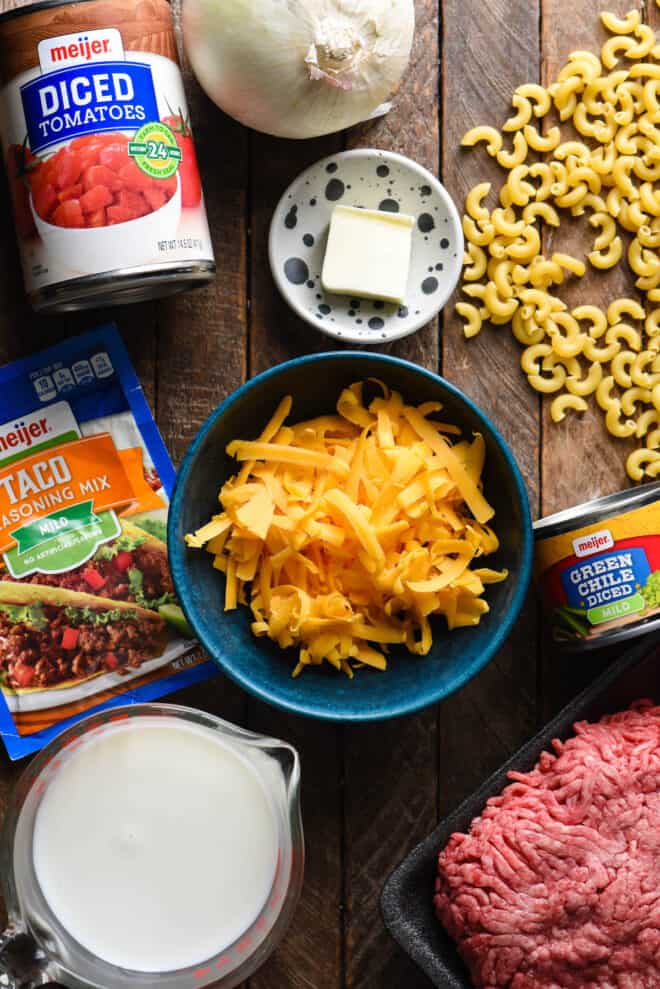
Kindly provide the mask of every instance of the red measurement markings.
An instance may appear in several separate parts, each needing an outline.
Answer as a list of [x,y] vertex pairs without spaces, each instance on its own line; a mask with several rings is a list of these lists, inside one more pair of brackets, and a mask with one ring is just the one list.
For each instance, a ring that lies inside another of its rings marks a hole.
[[236,952],[242,953],[252,945],[252,936],[248,933],[236,946]]
[[283,896],[280,891],[273,896],[269,902],[268,907],[271,911],[276,909],[277,906],[282,902]]

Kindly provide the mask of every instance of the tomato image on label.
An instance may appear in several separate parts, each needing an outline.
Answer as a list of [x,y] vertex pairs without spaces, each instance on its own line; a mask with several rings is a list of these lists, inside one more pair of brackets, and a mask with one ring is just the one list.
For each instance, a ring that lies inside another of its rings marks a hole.
[[151,178],[129,153],[129,139],[122,133],[109,133],[77,138],[48,158],[42,160],[27,173],[35,211],[44,222],[63,227],[101,227],[133,220],[151,213],[165,205],[175,193],[177,181],[175,176],[167,176],[163,179]]
[[181,163],[179,168],[182,196],[182,206],[189,209],[200,205],[202,194],[201,182],[194,145],[189,123],[180,110],[178,115],[171,115],[163,119],[163,123],[170,127],[181,151]]

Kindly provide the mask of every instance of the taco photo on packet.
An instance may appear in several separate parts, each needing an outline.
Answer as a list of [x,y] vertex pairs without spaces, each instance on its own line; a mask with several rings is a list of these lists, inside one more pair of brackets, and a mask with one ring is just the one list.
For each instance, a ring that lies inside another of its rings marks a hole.
[[169,497],[176,474],[118,331],[109,324],[0,368],[0,735],[12,759],[40,750],[60,729],[91,712],[118,704],[152,700],[213,675],[215,667],[199,650],[174,593],[166,545]]
[[167,623],[160,615],[130,602],[99,597],[82,592],[31,583],[0,581],[0,680],[3,688],[15,692],[66,686],[106,673],[138,669],[146,660],[156,658],[164,652],[168,637]]
[[122,519],[120,536],[99,546],[93,557],[74,569],[54,574],[37,573],[21,578],[14,578],[5,570],[0,570],[0,580],[54,587],[79,593],[96,595],[108,599],[133,603],[150,610],[157,610],[161,607],[176,602],[167,556],[167,547],[165,543],[134,524]]

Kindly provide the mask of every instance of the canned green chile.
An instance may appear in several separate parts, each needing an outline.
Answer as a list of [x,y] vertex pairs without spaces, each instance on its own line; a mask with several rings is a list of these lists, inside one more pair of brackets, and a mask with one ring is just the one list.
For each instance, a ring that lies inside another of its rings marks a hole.
[[573,649],[590,649],[651,632],[660,628],[660,483],[654,483],[598,499],[541,520],[535,524],[535,573],[545,607],[549,614],[554,640]]
[[171,10],[167,0],[136,3],[132,0],[47,0],[0,16],[0,66],[3,88],[2,140],[26,289],[34,309],[51,312],[136,301],[171,294],[212,279],[215,264],[176,47]]

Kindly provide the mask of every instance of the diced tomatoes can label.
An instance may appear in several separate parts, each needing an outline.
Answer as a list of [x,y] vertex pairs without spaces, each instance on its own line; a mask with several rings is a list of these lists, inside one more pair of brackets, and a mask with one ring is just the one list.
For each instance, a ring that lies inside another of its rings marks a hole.
[[660,483],[598,500],[536,523],[536,575],[543,599],[550,616],[555,641],[580,649],[604,645],[640,634],[646,634],[660,627]]
[[43,3],[11,11],[0,18],[0,71],[2,75],[2,133],[4,153],[27,292],[35,308],[55,312],[154,297],[201,284],[213,277],[215,267],[196,155],[176,49],[171,11],[167,0],[136,3],[132,0],[78,0],[67,3]]

